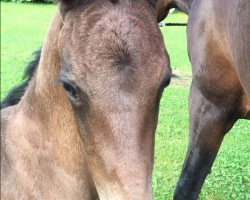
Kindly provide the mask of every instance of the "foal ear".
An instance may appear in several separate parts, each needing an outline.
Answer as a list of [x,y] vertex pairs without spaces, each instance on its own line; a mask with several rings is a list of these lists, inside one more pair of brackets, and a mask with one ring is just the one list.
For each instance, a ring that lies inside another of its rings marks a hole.
[[191,8],[193,0],[157,0],[156,5],[156,12],[158,21],[161,21],[166,18],[167,14],[168,16],[168,11],[172,8],[178,8],[183,12],[187,14],[188,14]]
[[70,10],[80,3],[81,0],[56,0],[56,2],[58,5],[60,9],[60,11],[63,16]]
[[161,20],[165,19],[168,14],[169,10],[173,7],[174,7],[174,2],[176,1],[172,0],[157,0],[155,5],[157,18],[158,22],[163,21]]

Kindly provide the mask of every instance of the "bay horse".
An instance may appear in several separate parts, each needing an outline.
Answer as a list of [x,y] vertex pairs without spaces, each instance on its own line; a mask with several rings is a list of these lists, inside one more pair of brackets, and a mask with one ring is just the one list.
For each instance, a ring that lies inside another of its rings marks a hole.
[[181,174],[174,195],[174,200],[196,200],[200,192],[205,179],[210,172],[213,163],[225,135],[233,126],[238,119],[250,119],[250,1],[242,0],[209,0],[158,0],[157,5],[158,21],[165,18],[169,9],[176,6],[189,15],[187,29],[188,52],[192,67],[192,72],[193,76],[191,86],[189,98],[190,131],[189,140],[189,145]]
[[[53,19],[44,42],[37,68],[31,68],[32,79],[27,82],[28,86],[17,87],[16,91],[25,92],[20,101],[16,100],[12,102],[12,106],[5,105],[1,112],[1,199],[34,199],[93,200],[97,199],[106,200],[152,200],[151,176],[153,164],[154,142],[154,134],[156,129],[160,97],[163,90],[170,82],[171,70],[162,35],[158,26],[154,2],[146,0],[71,0],[59,0],[58,9]],[[9,97],[15,97],[15,89]]]

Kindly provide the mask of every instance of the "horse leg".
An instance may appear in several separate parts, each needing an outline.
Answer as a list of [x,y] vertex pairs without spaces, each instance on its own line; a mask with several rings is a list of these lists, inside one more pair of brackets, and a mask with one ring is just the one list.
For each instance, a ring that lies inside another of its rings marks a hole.
[[[203,184],[206,177],[210,172],[211,168],[221,144],[224,137],[225,133],[229,131],[237,119],[237,118],[231,111],[235,109],[223,109],[213,103],[204,97],[197,87],[193,80],[191,88],[189,102],[190,128],[189,145],[182,171],[175,192],[174,196],[174,200],[195,200],[197,199]],[[231,106],[227,104],[228,108]],[[220,100],[220,105],[222,103]]]

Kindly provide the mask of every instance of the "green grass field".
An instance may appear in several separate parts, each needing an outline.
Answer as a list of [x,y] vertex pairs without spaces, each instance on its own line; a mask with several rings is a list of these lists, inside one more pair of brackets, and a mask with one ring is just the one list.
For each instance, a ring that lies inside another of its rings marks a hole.
[[[156,200],[171,200],[182,165],[187,147],[188,135],[188,96],[191,72],[191,67],[188,58],[186,48],[186,42],[185,27],[164,27],[162,29],[166,46],[170,55],[172,67],[175,73],[181,77],[180,80],[174,80],[164,93],[161,102],[158,127],[156,135],[155,156],[155,161],[153,177],[153,182],[154,196]],[[21,81],[22,74],[24,69],[33,52],[41,46],[51,19],[55,10],[55,6],[43,4],[23,4],[1,3],[1,88],[1,99],[13,85]],[[212,170],[205,183],[200,196],[200,200],[250,200],[250,122],[245,120],[240,120],[225,138]],[[188,16],[178,13],[169,15],[167,21],[176,22],[186,22]]]

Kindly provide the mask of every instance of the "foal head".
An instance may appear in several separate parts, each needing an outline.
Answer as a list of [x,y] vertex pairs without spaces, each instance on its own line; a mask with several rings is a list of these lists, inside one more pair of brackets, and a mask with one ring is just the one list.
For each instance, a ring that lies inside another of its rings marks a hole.
[[84,144],[84,152],[87,163],[99,195],[101,199],[152,199],[151,182],[151,175],[153,163],[153,149],[160,97],[163,89],[170,81],[171,73],[168,57],[164,45],[162,36],[158,27],[155,13],[151,3],[145,0],[97,0],[67,1],[61,0],[59,4],[63,20],[63,25],[60,36],[59,43],[61,66],[60,79],[67,93],[73,108],[80,134]]

